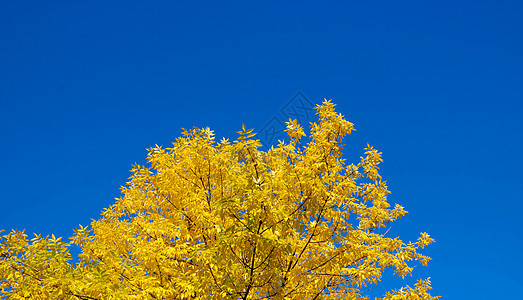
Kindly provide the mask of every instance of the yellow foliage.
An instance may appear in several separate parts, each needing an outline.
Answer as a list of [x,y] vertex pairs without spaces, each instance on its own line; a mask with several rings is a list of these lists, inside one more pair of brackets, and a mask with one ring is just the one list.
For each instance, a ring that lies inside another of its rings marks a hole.
[[[79,226],[69,245],[54,237],[36,237],[29,241],[24,233],[15,231],[2,237],[0,247],[0,293],[10,299],[326,299],[369,299],[364,294],[364,287],[379,282],[385,268],[392,268],[398,276],[411,275],[412,268],[407,263],[416,260],[425,266],[429,259],[416,251],[435,241],[424,232],[415,243],[406,244],[398,238],[389,238],[375,231],[407,214],[401,205],[391,206],[386,198],[390,192],[378,171],[382,153],[368,145],[359,164],[347,164],[342,157],[342,139],[353,130],[353,125],[335,112],[332,101],[326,101],[316,107],[319,123],[310,123],[310,140],[303,146],[300,139],[306,135],[295,119],[287,122],[288,143],[283,142],[267,151],[260,151],[260,141],[251,139],[255,134],[243,125],[237,140],[215,142],[214,133],[209,128],[185,130],[170,148],[154,147],[148,150],[148,167],[134,164],[129,182],[121,188],[122,196],[87,227]],[[407,287],[387,293],[383,299],[437,299],[429,294],[429,279],[419,281],[414,288]],[[72,243],[82,248],[78,265],[70,265],[68,248]]]

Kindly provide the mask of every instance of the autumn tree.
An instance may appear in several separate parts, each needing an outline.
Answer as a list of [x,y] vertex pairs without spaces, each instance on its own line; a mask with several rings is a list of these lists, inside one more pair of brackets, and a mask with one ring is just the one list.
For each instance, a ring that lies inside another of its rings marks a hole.
[[[424,232],[415,242],[405,243],[398,238],[386,237],[379,229],[407,214],[402,205],[389,205],[387,185],[378,172],[382,154],[369,145],[358,163],[349,163],[342,157],[342,139],[353,130],[353,125],[336,112],[330,100],[316,107],[319,123],[311,123],[308,143],[301,142],[306,133],[295,119],[287,123],[288,140],[264,152],[252,129],[242,128],[236,141],[229,142],[226,138],[217,143],[211,129],[184,130],[183,135],[174,142],[172,148],[155,147],[148,150],[148,166],[134,165],[129,182],[121,190],[123,195],[88,226],[77,228],[69,244],[58,238],[36,236],[29,241],[24,232],[15,231],[3,236],[0,246],[0,293],[8,299],[368,299],[364,292],[367,286],[379,283],[385,269],[392,269],[397,276],[406,277],[414,269],[408,264],[414,260],[425,266],[430,258],[417,252],[434,241]],[[412,287],[405,287],[385,294],[382,299],[437,299],[429,295],[430,279],[420,280]],[[69,247],[74,244],[82,248],[77,264],[70,263]]]

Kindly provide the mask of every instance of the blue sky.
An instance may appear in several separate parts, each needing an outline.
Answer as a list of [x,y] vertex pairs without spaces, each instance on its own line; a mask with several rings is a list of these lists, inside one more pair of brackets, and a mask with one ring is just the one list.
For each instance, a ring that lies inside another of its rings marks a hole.
[[[135,1],[53,1],[3,1],[0,5],[0,151],[3,161],[0,167],[0,227],[68,237],[79,224],[86,225],[119,196],[119,187],[126,183],[132,163],[145,163],[146,149],[155,144],[169,146],[184,128],[211,126],[217,136],[234,138],[242,123],[258,131],[273,118],[284,120],[283,107],[297,95],[316,104],[327,98],[338,104],[337,110],[355,124],[356,132],[346,139],[346,157],[358,159],[367,142],[383,152],[382,173],[392,192],[389,201],[402,204],[411,213],[393,225],[389,234],[413,241],[421,231],[428,231],[438,242],[423,252],[434,258],[426,268],[415,267],[414,278],[431,276],[435,294],[447,299],[467,299],[516,298],[522,290],[522,186],[523,20],[522,1],[368,1],[364,3],[336,2],[292,2],[248,1],[223,3],[158,1],[153,4]],[[399,287],[397,281],[389,278],[382,283],[386,287]]]

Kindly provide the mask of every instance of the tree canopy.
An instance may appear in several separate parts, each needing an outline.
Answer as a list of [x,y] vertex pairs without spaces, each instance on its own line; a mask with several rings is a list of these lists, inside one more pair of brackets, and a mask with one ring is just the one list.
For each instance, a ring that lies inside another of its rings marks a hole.
[[[129,182],[121,188],[122,196],[88,226],[79,226],[68,243],[59,238],[36,235],[30,240],[23,231],[14,231],[3,236],[0,242],[0,294],[9,299],[368,299],[364,292],[368,285],[378,284],[385,269],[391,269],[400,277],[411,276],[413,260],[425,266],[430,259],[417,251],[435,241],[426,233],[421,233],[417,241],[405,243],[401,239],[388,237],[381,230],[407,213],[401,205],[392,206],[386,199],[390,191],[378,171],[382,153],[370,146],[366,147],[360,161],[349,164],[342,156],[343,138],[353,130],[353,125],[335,111],[335,104],[327,100],[315,107],[319,122],[310,124],[309,142],[301,142],[306,133],[296,120],[287,121],[288,140],[264,152],[252,129],[243,126],[236,140],[215,141],[214,133],[209,128],[185,130],[169,149],[158,146],[148,149],[147,166],[133,165]],[[412,287],[408,286],[385,293],[382,299],[437,299],[429,294],[430,279],[421,279]],[[74,244],[82,249],[77,262],[72,264],[69,249]]]

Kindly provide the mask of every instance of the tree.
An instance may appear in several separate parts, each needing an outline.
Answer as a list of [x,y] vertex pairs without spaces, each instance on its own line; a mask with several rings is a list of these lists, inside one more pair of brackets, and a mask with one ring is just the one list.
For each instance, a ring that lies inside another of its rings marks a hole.
[[[147,150],[149,167],[134,164],[129,183],[121,188],[122,196],[87,227],[79,227],[69,243],[62,242],[60,238],[35,236],[30,242],[24,232],[14,231],[2,237],[1,244],[0,278],[1,294],[11,299],[285,299],[367,299],[363,291],[368,284],[377,284],[386,268],[392,268],[397,276],[411,275],[410,261],[416,260],[425,266],[430,258],[417,252],[434,241],[424,232],[415,243],[404,243],[398,238],[388,238],[378,230],[408,213],[399,205],[392,206],[387,202],[388,188],[377,170],[382,154],[369,145],[358,164],[347,164],[342,157],[342,139],[353,130],[353,125],[336,112],[330,100],[316,107],[319,123],[310,123],[310,143],[302,146],[301,139],[306,134],[296,120],[287,121],[288,144],[283,142],[267,151],[260,151],[260,141],[251,139],[256,133],[242,125],[239,138],[231,143],[226,138],[217,143],[210,129],[183,130],[183,135],[174,142],[172,148],[155,147]],[[412,288],[408,287],[387,293],[382,299],[438,299],[429,295],[430,280],[421,280]],[[82,249],[77,265],[67,262],[71,259],[68,249],[73,243]]]

